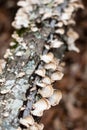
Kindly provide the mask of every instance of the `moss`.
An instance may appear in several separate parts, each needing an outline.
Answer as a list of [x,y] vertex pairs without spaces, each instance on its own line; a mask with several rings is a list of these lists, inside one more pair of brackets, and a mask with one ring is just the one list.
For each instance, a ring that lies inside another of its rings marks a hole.
[[21,28],[20,30],[16,30],[17,34],[21,37],[21,36],[30,29],[26,28]]

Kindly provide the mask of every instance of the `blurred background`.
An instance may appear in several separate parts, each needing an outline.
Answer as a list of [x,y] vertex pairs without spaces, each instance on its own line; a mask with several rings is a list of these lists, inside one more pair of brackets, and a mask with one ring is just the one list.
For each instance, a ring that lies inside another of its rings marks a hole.
[[[58,106],[51,108],[49,111],[45,112],[43,117],[41,121],[42,122],[46,125],[45,126],[44,130],[87,130],[87,0],[83,0],[83,3],[85,7],[85,10],[81,11],[80,9],[77,13],[76,19],[77,23],[75,30],[79,33],[80,37],[80,39],[76,41],[76,45],[80,48],[81,52],[78,54],[74,52],[70,52],[66,54],[66,56],[64,60],[66,61],[65,74],[64,78],[59,83],[58,81],[55,85],[55,87],[61,90],[63,94],[63,98]],[[16,4],[18,0],[0,0],[0,57],[1,59],[3,55],[11,40],[11,35],[13,31],[13,28],[11,27],[11,23],[13,20],[18,7],[17,8]]]

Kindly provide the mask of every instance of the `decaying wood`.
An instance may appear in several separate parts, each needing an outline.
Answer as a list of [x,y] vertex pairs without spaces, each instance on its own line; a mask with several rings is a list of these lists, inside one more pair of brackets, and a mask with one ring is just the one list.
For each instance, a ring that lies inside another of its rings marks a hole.
[[[6,61],[0,60],[2,65],[2,61],[5,66],[5,67],[0,66],[1,67],[0,76],[0,130],[17,130],[20,125],[18,120],[22,117],[26,117],[26,116],[31,114],[32,106],[40,97],[40,96],[42,96],[37,94],[38,90],[38,88],[34,82],[40,78],[34,73],[37,68],[41,65],[43,66],[43,61],[42,63],[39,56],[45,53],[48,54],[49,50],[44,49],[45,44],[48,45],[48,41],[55,39],[53,38],[60,39],[64,44],[57,49],[50,49],[50,50],[54,55],[56,58],[60,60],[60,64],[62,61],[62,59],[64,55],[68,48],[67,42],[68,40],[67,32],[68,32],[71,25],[63,25],[62,29],[63,28],[65,32],[64,34],[56,34],[58,30],[55,32],[56,28],[55,25],[57,21],[57,17],[52,17],[42,21],[41,20],[39,24],[36,24],[39,28],[41,28],[36,31],[35,32],[28,29],[29,28],[25,29],[24,28],[17,30],[16,31],[13,35],[13,40],[15,44],[14,45],[10,45],[10,49],[8,49],[4,57]],[[59,10],[61,14],[63,10],[63,9],[67,7],[68,3],[68,0],[65,0],[62,4],[58,6],[58,12]],[[22,38],[18,40],[21,42],[19,43],[18,44],[17,38],[15,41],[15,34]],[[36,122],[37,121],[39,120],[35,117],[34,116]],[[38,19],[35,19],[35,22],[37,23]],[[72,14],[72,20],[73,18],[74,11]],[[51,6],[50,4],[47,5]],[[21,41],[21,39],[22,40],[22,44]],[[43,16],[46,17],[48,16]]]
[[[18,124],[18,112],[21,107],[22,107],[23,103],[23,101],[26,101],[26,93],[27,89],[29,89],[31,85],[28,83],[30,82],[29,79],[32,74],[37,66],[40,60],[39,61],[39,56],[42,52],[44,43],[44,40],[41,38],[35,37],[37,36],[31,33],[25,33],[24,36],[23,36],[26,42],[27,45],[28,43],[28,47],[25,52],[25,53],[22,57],[18,56],[15,56],[15,52],[19,50],[22,46],[20,44],[13,52],[13,59],[10,58],[12,57],[9,57],[5,68],[2,75],[0,75],[0,85],[1,83],[0,92],[0,101],[1,99],[0,106],[0,124],[1,130],[6,128],[7,130],[12,129],[10,130],[17,128]],[[24,75],[22,77],[17,76],[22,72],[24,72]],[[29,47],[33,46],[33,48],[32,49]],[[33,101],[34,103],[35,98],[34,97]],[[49,28],[48,32],[48,34],[50,30]],[[31,105],[33,103],[28,103]],[[32,97],[33,93],[32,95],[29,97]]]

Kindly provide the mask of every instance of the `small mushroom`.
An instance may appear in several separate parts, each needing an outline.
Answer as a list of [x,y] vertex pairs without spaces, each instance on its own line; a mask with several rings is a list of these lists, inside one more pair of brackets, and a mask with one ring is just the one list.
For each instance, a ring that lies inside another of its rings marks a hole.
[[48,76],[44,76],[46,77],[42,78],[42,82],[46,84],[51,84],[52,81],[51,80]]
[[31,29],[33,32],[37,32],[38,30],[38,28],[36,27],[31,27]]
[[50,70],[51,69],[52,70],[56,70],[57,69],[57,65],[55,63],[52,62],[45,64],[45,67],[44,65],[45,69]]
[[46,97],[47,98],[53,95],[53,91],[54,91],[53,87],[50,85],[47,86],[43,88],[38,90],[38,91],[41,95],[42,97]]
[[71,39],[75,41],[75,40],[79,38],[79,36],[77,32],[76,32],[71,28],[70,28],[67,33],[67,36],[71,38]]
[[23,41],[23,37],[21,37],[17,34],[16,30],[12,35],[13,40],[14,38],[20,45]]
[[4,112],[3,115],[5,118],[9,116],[9,112]]
[[18,6],[25,7],[29,5],[30,4],[26,1],[22,1],[24,0],[20,1],[17,3]]
[[45,43],[45,47],[48,51],[50,48],[50,46],[46,44]]
[[51,79],[54,81],[61,80],[64,74],[61,72],[57,71],[53,73],[52,72]]
[[48,18],[52,17],[52,12],[48,12],[44,13],[44,14],[42,18],[42,20],[48,19]]
[[23,126],[29,127],[29,125],[33,125],[34,124],[34,120],[32,116],[28,116],[24,118],[20,118],[20,124],[25,125]]
[[46,84],[42,82],[36,82],[36,85],[40,87],[46,87]]
[[54,92],[52,96],[48,98],[50,99],[49,100],[52,106],[54,106],[58,104],[59,104],[60,100],[62,99],[62,95],[61,91],[57,90],[54,90]]
[[10,42],[10,46],[12,47],[16,45],[16,42]]
[[71,43],[73,44],[68,44],[68,47],[69,51],[74,51],[78,53],[80,52],[79,48],[77,47],[76,47],[75,43]]
[[62,62],[57,66],[57,70],[60,72],[63,72],[64,70],[65,63],[63,62]]
[[64,12],[63,14],[62,12],[61,19],[63,22],[64,20],[67,21],[71,18],[71,13],[68,13]]
[[67,43],[68,45],[68,49],[71,51],[76,51],[78,54],[79,50],[75,45],[75,40],[79,38],[79,35],[71,28],[70,28],[67,33],[68,39]]
[[31,114],[35,115],[33,116],[38,116],[39,117],[43,115],[43,111],[46,110],[48,110],[50,108],[50,104],[48,100],[44,98],[43,98],[39,100],[34,104],[33,105],[33,109],[35,109],[31,111]]
[[65,43],[62,43],[64,42],[57,40],[59,39],[54,39],[56,40],[52,40],[51,43],[51,47],[54,48],[58,48]]
[[29,130],[43,130],[44,126],[43,124],[37,124],[35,121],[35,124],[29,127]]
[[3,95],[11,92],[12,91],[8,89],[4,89],[0,91],[1,95],[2,93]]
[[21,29],[22,27],[27,28],[28,27],[30,22],[29,17],[29,16],[24,10],[24,8],[21,8],[17,11],[15,19],[12,23],[13,24],[11,25],[17,29]]
[[4,55],[5,60],[6,59],[10,56],[12,56],[12,54],[10,49],[7,49],[5,54]]
[[4,59],[0,59],[0,74],[2,74],[2,72],[6,65],[6,61]]
[[63,35],[65,33],[64,29],[60,28],[62,29],[58,29],[55,31],[58,35],[59,34]]
[[33,125],[34,124],[34,120],[32,116],[28,116],[24,118],[26,121],[27,119],[27,121],[29,125]]
[[45,69],[39,69],[35,71],[35,75],[36,74],[42,77],[45,77],[45,73],[46,73]]
[[15,54],[18,58],[19,57],[23,56],[24,52],[23,51],[19,51]]
[[63,26],[63,22],[57,22],[59,23],[55,24],[55,27],[62,27]]
[[22,118],[21,117],[19,122],[21,122],[19,123],[28,128],[29,128],[29,124],[28,123],[25,119]]
[[46,63],[48,63],[52,61],[54,57],[53,53],[49,52],[48,54],[45,54],[41,56],[41,60],[45,62]]

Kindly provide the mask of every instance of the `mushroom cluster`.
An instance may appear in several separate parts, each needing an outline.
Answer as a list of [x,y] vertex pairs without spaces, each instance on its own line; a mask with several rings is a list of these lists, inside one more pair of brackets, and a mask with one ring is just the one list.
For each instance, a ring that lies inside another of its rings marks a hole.
[[[28,116],[24,118],[20,118],[20,124],[21,124],[27,127],[27,130],[43,130],[43,126],[44,128],[43,124],[38,124],[35,122],[33,117],[32,116]],[[17,130],[21,130],[20,126]]]
[[[63,45],[67,46],[68,50],[73,50],[79,53],[79,49],[75,46],[75,41],[78,37],[78,35],[70,26],[75,24],[73,17],[74,12],[79,8],[83,8],[83,7],[79,0],[30,0],[21,0],[18,2],[18,6],[21,6],[16,15],[15,19],[12,24],[13,27],[18,30],[24,28],[28,28],[32,32],[39,32],[40,34],[41,25],[42,25],[48,28],[50,27],[51,28],[51,32],[45,40],[42,55],[40,55],[40,62],[36,69],[34,73],[37,78],[38,76],[37,80],[33,81],[34,86],[36,86],[38,91],[36,95],[40,95],[40,99],[39,97],[34,104],[33,104],[31,113],[25,117],[21,118],[20,119],[20,124],[21,124],[26,127],[26,130],[42,130],[44,125],[36,123],[34,119],[34,116],[41,117],[43,114],[44,110],[47,110],[52,106],[58,105],[62,97],[62,94],[60,90],[57,90],[53,88],[54,82],[55,82],[62,79],[64,74],[63,73],[63,69],[61,60],[56,56],[53,50],[57,50],[61,48]],[[24,42],[22,38],[15,32],[12,36],[14,39],[26,49],[27,47]],[[12,54],[11,53],[8,49],[4,57],[9,57],[7,56]],[[23,52],[19,52],[15,54],[17,55],[15,56],[22,56]],[[26,74],[25,73],[21,73],[17,76],[20,77]],[[15,45],[12,41],[11,46]],[[21,130],[20,126],[17,130]]]
[[5,68],[6,62],[4,59],[0,59],[0,74],[2,74],[2,70]]

